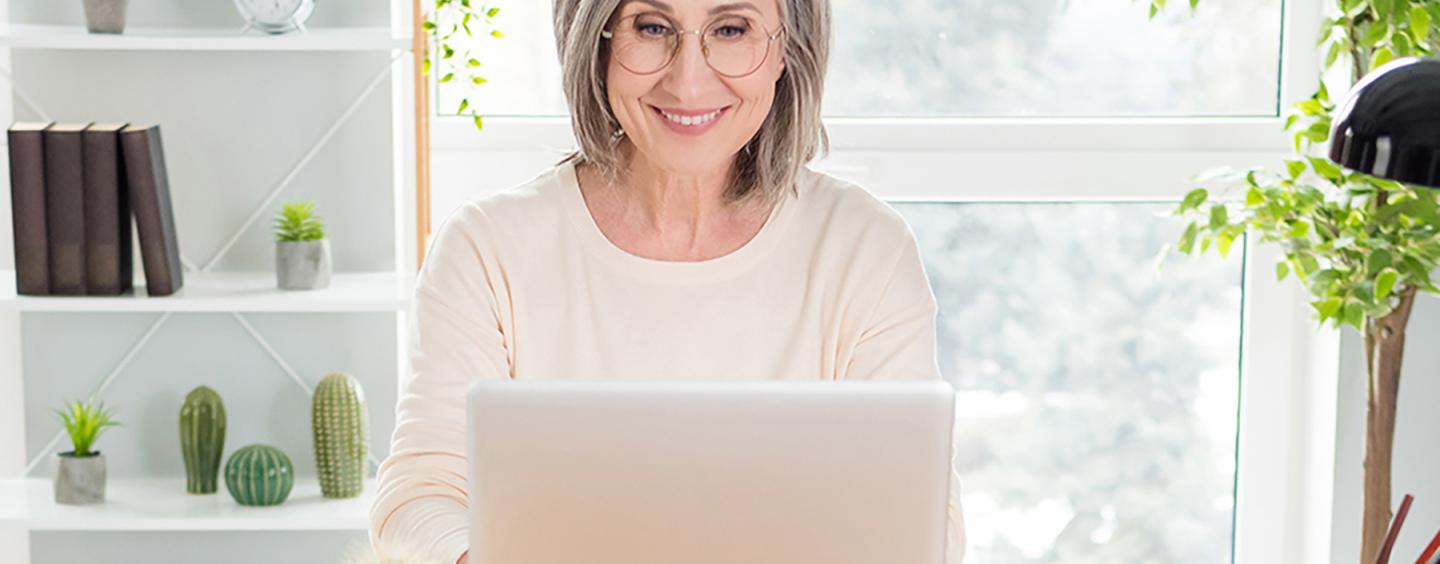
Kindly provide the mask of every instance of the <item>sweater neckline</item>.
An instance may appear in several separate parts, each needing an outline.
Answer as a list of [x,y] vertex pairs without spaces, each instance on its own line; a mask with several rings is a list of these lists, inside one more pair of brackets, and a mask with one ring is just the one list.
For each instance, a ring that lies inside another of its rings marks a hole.
[[741,247],[722,256],[700,261],[667,261],[648,258],[633,254],[617,246],[603,233],[590,212],[581,192],[574,161],[560,165],[557,171],[561,187],[561,194],[568,219],[567,223],[575,228],[583,244],[594,257],[630,275],[647,281],[677,284],[711,282],[734,277],[748,270],[772,251],[782,237],[793,214],[793,206],[789,202],[794,196],[788,192],[773,206],[767,219],[758,232]]

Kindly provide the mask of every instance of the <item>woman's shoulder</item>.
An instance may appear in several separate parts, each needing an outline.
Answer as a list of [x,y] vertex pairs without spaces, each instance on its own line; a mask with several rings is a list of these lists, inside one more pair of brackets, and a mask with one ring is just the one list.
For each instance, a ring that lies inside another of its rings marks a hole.
[[497,233],[545,229],[550,221],[559,221],[562,204],[561,198],[564,182],[561,176],[563,165],[555,165],[518,184],[465,199],[458,207],[451,211],[436,231],[459,229],[474,230]]
[[904,240],[913,238],[909,225],[898,211],[885,201],[857,183],[806,167],[798,184],[801,205],[801,214],[823,226],[831,227],[839,231],[847,231],[866,239],[872,239],[876,237]]

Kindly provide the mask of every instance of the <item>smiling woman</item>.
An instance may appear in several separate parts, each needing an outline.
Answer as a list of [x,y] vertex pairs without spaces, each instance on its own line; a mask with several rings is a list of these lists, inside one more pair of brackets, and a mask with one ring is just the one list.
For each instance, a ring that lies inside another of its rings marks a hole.
[[[937,307],[911,229],[897,212],[865,190],[806,167],[827,148],[819,113],[830,41],[829,3],[818,0],[558,0],[553,7],[556,42],[578,150],[520,186],[466,202],[439,227],[417,281],[410,374],[399,403],[391,456],[381,466],[379,491],[371,518],[374,543],[421,543],[463,560],[467,549],[464,393],[472,382],[489,379],[939,380],[934,329]],[[958,564],[965,550],[957,480],[952,472],[947,561]]]

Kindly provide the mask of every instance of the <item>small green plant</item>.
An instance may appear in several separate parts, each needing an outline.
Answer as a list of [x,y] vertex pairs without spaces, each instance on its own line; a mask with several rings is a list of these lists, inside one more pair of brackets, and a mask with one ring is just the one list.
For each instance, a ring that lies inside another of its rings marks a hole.
[[274,226],[277,242],[294,242],[320,240],[325,238],[324,224],[320,217],[314,215],[314,202],[288,202],[283,205],[280,212],[275,219]]
[[120,423],[114,420],[110,411],[104,407],[103,403],[84,403],[77,401],[67,402],[65,410],[56,410],[73,444],[75,457],[87,457],[95,455],[91,449],[99,435],[109,427],[120,426]]

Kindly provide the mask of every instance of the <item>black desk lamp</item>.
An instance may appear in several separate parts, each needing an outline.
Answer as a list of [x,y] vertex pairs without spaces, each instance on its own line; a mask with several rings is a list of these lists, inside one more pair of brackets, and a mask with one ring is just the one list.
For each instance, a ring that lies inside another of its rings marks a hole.
[[1409,184],[1440,188],[1440,60],[1411,57],[1393,61],[1372,72],[1354,87],[1334,121],[1329,159],[1356,172]]

